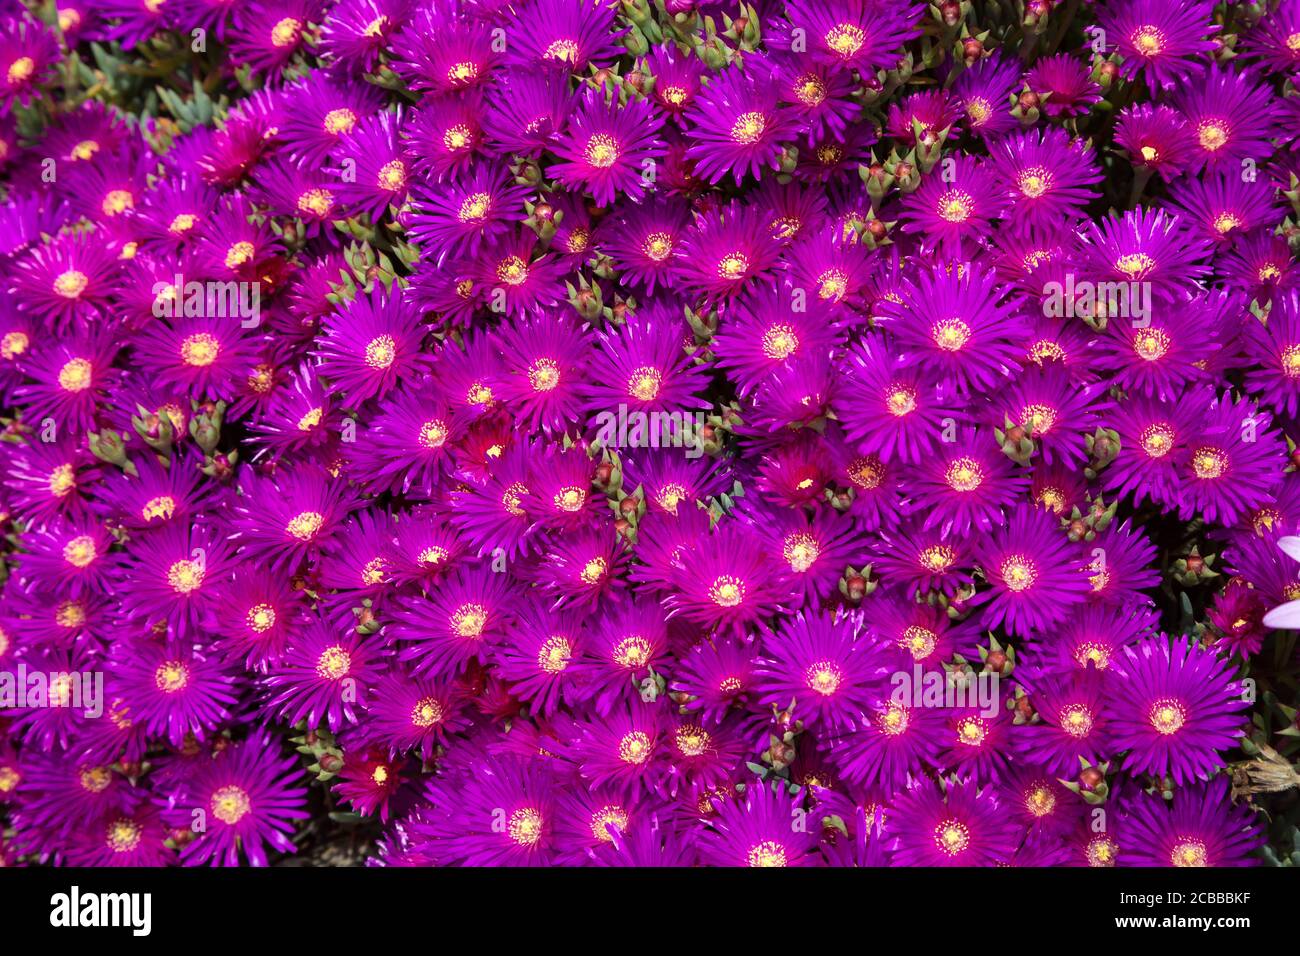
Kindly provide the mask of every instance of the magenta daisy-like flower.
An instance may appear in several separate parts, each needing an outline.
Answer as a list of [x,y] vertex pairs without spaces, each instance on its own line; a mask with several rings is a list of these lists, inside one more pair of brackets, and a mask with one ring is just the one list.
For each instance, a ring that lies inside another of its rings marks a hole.
[[516,317],[535,312],[558,301],[563,287],[560,281],[566,270],[565,264],[549,253],[533,258],[537,240],[531,231],[522,230],[481,251],[469,264],[467,278],[485,292],[485,298],[493,311]]
[[788,596],[772,563],[754,544],[757,531],[736,521],[729,521],[679,554],[671,567],[673,592],[668,600],[685,618],[701,625],[739,632],[778,611]]
[[589,192],[600,205],[611,205],[619,194],[638,198],[647,186],[643,172],[663,154],[663,144],[656,138],[663,121],[656,113],[647,99],[632,98],[620,106],[617,100],[607,103],[603,90],[589,90],[572,115],[570,122],[552,148],[560,160],[548,170],[567,186]]
[[1204,261],[1209,251],[1208,243],[1194,234],[1179,218],[1162,211],[1139,209],[1091,223],[1083,251],[1092,278],[1098,281],[1129,283],[1138,282],[1147,283],[1155,296],[1167,300],[1207,273]]
[[965,113],[965,126],[971,133],[987,141],[994,140],[1016,128],[1017,122],[1011,111],[1012,96],[1022,85],[1021,65],[1002,56],[998,51],[978,61],[960,74],[953,88]]
[[402,645],[399,656],[402,661],[413,661],[416,674],[442,678],[455,677],[464,671],[471,659],[486,657],[489,642],[504,637],[512,613],[509,582],[504,575],[481,568],[467,568],[454,574],[428,595],[403,599],[393,610],[393,635]]
[[1042,97],[1038,106],[1051,118],[1078,116],[1086,112],[1101,99],[1101,87],[1092,79],[1092,70],[1088,64],[1067,52],[1038,59],[1024,79],[1028,90]]
[[1027,479],[1000,450],[990,432],[970,428],[956,437],[955,441],[942,444],[919,464],[907,470],[903,479],[912,496],[912,508],[924,516],[924,527],[936,527],[965,536],[973,528],[987,529],[1000,522],[1004,511],[1022,497],[1027,485]]
[[374,693],[382,670],[382,651],[372,639],[363,638],[352,628],[344,628],[320,618],[313,618],[296,634],[280,660],[272,664],[265,685],[272,691],[269,706],[290,725],[305,721],[308,729],[326,725],[334,733],[347,724],[356,724],[364,710],[365,701]]
[[483,242],[503,237],[508,233],[510,225],[524,217],[523,199],[528,193],[527,188],[516,184],[506,167],[482,162],[465,175],[452,178],[441,184],[416,183],[411,192],[412,211],[404,218],[412,241],[438,255],[474,254]]
[[400,763],[390,760],[380,751],[368,749],[354,750],[345,753],[342,767],[339,771],[335,791],[341,800],[345,800],[357,814],[364,816],[378,815],[382,822],[387,822],[391,799],[403,782]]
[[183,864],[237,866],[243,859],[253,866],[267,866],[269,850],[292,854],[296,848],[291,839],[296,821],[309,818],[306,806],[308,793],[297,755],[283,756],[278,743],[267,732],[258,732],[245,741],[232,745],[209,757],[204,755],[189,767],[180,791],[163,815],[169,824],[197,834],[181,851]]
[[156,532],[131,542],[120,569],[121,581],[120,599],[123,615],[150,624],[164,623],[171,640],[182,641],[196,637],[201,624],[222,599],[221,589],[233,569],[232,549],[220,532],[208,525],[171,522]]
[[617,707],[607,715],[597,716],[593,713],[586,719],[579,719],[574,728],[575,738],[572,742],[572,756],[582,776],[590,786],[608,788],[626,797],[641,791],[653,792],[667,771],[668,744],[663,707],[634,701]]
[[961,258],[963,250],[970,250],[991,231],[992,221],[1004,213],[1006,190],[998,190],[996,174],[990,162],[959,154],[945,163],[943,175],[931,174],[922,179],[921,186],[904,198],[902,212],[904,231],[922,235],[929,246],[935,246],[951,257]]
[[280,82],[282,71],[298,53],[304,51],[308,45],[307,26],[321,21],[325,5],[323,0],[277,0],[273,3],[262,0],[253,0],[241,5],[239,29],[230,34],[230,51],[235,65],[247,65],[255,74],[265,74],[269,84]]
[[289,455],[320,454],[328,450],[339,434],[343,416],[330,396],[331,389],[325,383],[315,367],[304,362],[283,385],[273,390],[256,423],[251,426],[251,443],[270,449],[273,460]]
[[324,24],[321,46],[342,72],[358,74],[375,70],[378,65],[381,52],[408,21],[413,5],[407,0],[343,0],[332,8]]
[[175,861],[174,852],[165,845],[168,835],[158,809],[146,803],[133,808],[119,807],[93,818],[90,824],[73,835],[68,848],[67,859],[69,865],[91,867],[164,867]]
[[1001,294],[995,273],[972,263],[960,270],[937,267],[922,271],[916,279],[904,281],[898,304],[888,303],[889,327],[900,343],[909,350],[911,364],[924,364],[943,374],[944,378],[963,392],[988,390],[1010,370],[1018,367],[1024,344],[1018,341],[1025,325],[1019,311],[1020,301]]
[[1272,187],[1264,181],[1246,182],[1238,169],[1225,172],[1208,172],[1200,178],[1184,178],[1170,186],[1170,206],[1178,212],[1183,222],[1193,225],[1201,236],[1222,249],[1229,247],[1242,235],[1266,227],[1271,231],[1279,218],[1279,210],[1275,203]]
[[1075,470],[1085,463],[1087,455],[1085,436],[1095,432],[1112,405],[1098,384],[1080,385],[1072,381],[1068,372],[1057,363],[1041,367],[1031,366],[1014,379],[1009,389],[998,396],[993,424],[1000,428],[1019,426],[1033,442],[1047,464],[1058,463]]
[[596,412],[617,412],[624,404],[629,412],[690,414],[692,410],[707,407],[708,401],[701,397],[710,382],[707,371],[693,363],[682,347],[688,330],[684,322],[657,315],[648,309],[633,316],[614,332],[603,333],[600,340],[601,356],[593,364],[592,377],[587,387],[589,407]]
[[1042,659],[1042,670],[1052,673],[1082,671],[1093,668],[1106,673],[1121,659],[1125,648],[1135,644],[1152,633],[1157,621],[1156,614],[1147,606],[1124,607],[1088,604],[1074,610],[1058,628],[1059,637],[1049,649],[1050,653]]
[[1005,864],[1020,844],[1021,834],[1018,826],[1006,811],[992,787],[979,788],[973,781],[950,779],[937,786],[928,780],[914,783],[902,796],[889,814],[888,834],[896,835],[897,844],[891,860],[896,866],[993,866]]
[[[948,710],[939,764],[980,782],[1000,781],[1007,773],[1011,755],[1012,738],[1014,733],[1010,694],[1001,684],[985,684],[988,700],[986,704],[953,707]],[[970,682],[986,680],[976,676]]]
[[55,331],[62,332],[71,326],[82,327],[104,317],[118,282],[120,266],[117,249],[101,235],[84,232],[59,234],[53,241],[35,248],[12,263],[12,280],[15,291],[21,294],[25,310],[47,322]]
[[415,10],[413,17],[393,39],[389,48],[393,58],[390,65],[414,90],[435,95],[452,94],[479,87],[489,82],[501,57],[488,22],[465,14],[459,4],[437,3]]
[[255,177],[254,193],[273,216],[294,217],[303,224],[305,235],[313,238],[323,235],[332,238],[335,234],[331,223],[339,216],[337,188],[338,178],[332,173],[311,164],[280,161],[261,166]]
[[530,712],[545,717],[555,712],[561,703],[570,704],[577,698],[587,666],[585,660],[585,630],[582,618],[570,612],[556,612],[535,604],[526,604],[516,616],[506,639],[493,649],[492,655],[500,677],[510,682],[512,695],[530,704]]
[[443,474],[453,471],[452,445],[460,436],[459,423],[448,407],[434,391],[431,383],[425,380],[391,395],[380,403],[370,425],[348,453],[350,460],[349,474],[365,482],[368,489],[375,492],[398,491],[413,498],[431,498]]
[[1004,526],[977,544],[978,561],[992,590],[977,595],[976,601],[987,604],[984,621],[990,625],[1002,625],[1017,636],[1030,637],[1067,617],[1071,607],[1083,601],[1089,584],[1075,548],[1060,530],[1056,519],[1039,509],[1020,507],[1011,512]]
[[164,646],[151,640],[120,641],[109,660],[113,690],[129,703],[132,720],[141,725],[149,735],[166,739],[174,746],[180,747],[188,734],[202,742],[230,716],[237,699],[234,676],[220,659],[205,659],[189,649]]
[[470,92],[425,102],[408,116],[402,131],[402,140],[414,170],[438,180],[457,177],[486,153],[486,138],[481,127],[482,97],[480,93]]
[[544,429],[550,432],[561,432],[571,423],[578,423],[583,402],[590,348],[587,335],[564,314],[547,313],[512,323],[500,331],[498,340],[506,371],[499,388],[500,396],[514,407],[519,425],[530,430]]
[[1183,636],[1171,639],[1161,635],[1126,649],[1123,657],[1115,662],[1120,678],[1113,686],[1114,704],[1109,716],[1115,748],[1129,752],[1124,763],[1125,769],[1171,777],[1179,785],[1209,776],[1223,765],[1222,752],[1234,747],[1248,722],[1239,712],[1250,706],[1227,660]]
[[873,454],[905,464],[919,464],[932,452],[941,434],[944,420],[953,414],[941,384],[920,364],[907,365],[904,357],[890,350],[884,341],[867,339],[854,349],[848,375],[841,382],[840,396],[844,407],[840,415],[846,435],[862,454]]
[[1300,293],[1293,290],[1287,297],[1279,297],[1270,313],[1267,324],[1253,322],[1249,323],[1246,341],[1246,350],[1251,359],[1251,367],[1246,373],[1247,388],[1253,393],[1260,395],[1267,404],[1290,416],[1294,416],[1300,406]]
[[399,114],[383,111],[358,122],[352,132],[342,138],[333,153],[350,175],[340,177],[339,195],[345,205],[354,212],[368,214],[373,221],[379,221],[390,206],[400,206],[406,195],[412,173],[407,155],[397,140],[402,119]]
[[768,283],[779,260],[779,245],[766,225],[759,209],[734,202],[697,217],[695,224],[685,235],[675,273],[686,289],[713,302],[731,300],[747,289]]
[[1129,159],[1135,168],[1158,172],[1167,183],[1187,170],[1193,158],[1195,135],[1177,110],[1169,106],[1140,103],[1122,110],[1116,125],[1115,140],[1128,154]]
[[1169,867],[1219,867],[1259,865],[1251,854],[1264,842],[1264,832],[1256,811],[1244,803],[1233,804],[1229,795],[1229,778],[1223,774],[1208,782],[1194,784],[1176,793],[1172,803],[1157,796],[1137,793],[1129,805],[1125,826],[1126,862],[1136,866]]
[[838,621],[829,613],[805,615],[801,613],[764,640],[763,656],[755,673],[760,702],[786,709],[793,700],[795,716],[824,731],[842,730],[852,725],[858,716],[870,706],[887,669],[862,631],[861,618],[841,616]]
[[394,668],[382,678],[367,705],[367,723],[377,742],[387,747],[391,755],[414,753],[426,760],[430,759],[438,746],[446,742],[449,736],[465,728],[469,720],[462,714],[465,699],[456,685],[424,677],[419,677]]
[[320,372],[345,394],[353,405],[358,405],[373,397],[382,397],[403,381],[417,377],[428,365],[421,348],[425,328],[421,316],[403,294],[387,292],[377,283],[375,289],[367,296],[358,295],[343,309],[325,319],[321,346],[317,354],[321,357]]
[[1049,128],[1011,135],[996,142],[992,147],[993,168],[1009,205],[1007,215],[1026,227],[1053,225],[1063,219],[1072,220],[1080,217],[1085,206],[1100,194],[1091,187],[1103,179],[1092,149],[1071,138],[1061,129]]
[[19,357],[19,367],[28,380],[13,390],[13,398],[23,406],[23,418],[35,425],[48,419],[70,434],[82,434],[95,423],[96,408],[107,396],[108,390],[122,374],[112,367],[122,340],[105,329],[77,336],[51,337]]
[[1198,170],[1204,166],[1239,169],[1242,160],[1268,155],[1272,152],[1271,142],[1279,117],[1272,92],[1253,71],[1223,69],[1217,66],[1207,67],[1191,81],[1181,86],[1175,95],[1173,103],[1181,112],[1194,135],[1194,168]]
[[1213,23],[1213,0],[1112,0],[1098,9],[1099,24],[1105,31],[1108,52],[1112,48],[1121,55],[1120,74],[1131,79],[1143,74],[1151,88],[1168,88],[1187,75],[1192,68],[1220,45],[1211,36],[1220,29]]
[[971,582],[969,571],[972,561],[969,543],[935,527],[924,528],[920,518],[914,518],[900,527],[882,532],[881,554],[873,566],[880,574],[886,585],[896,587],[909,596],[917,592],[937,591],[944,594],[950,594]]
[[783,509],[755,515],[755,520],[765,536],[764,547],[782,573],[800,606],[815,607],[833,596],[840,578],[848,566],[862,563],[867,547],[855,522],[829,509],[811,515]]
[[1218,265],[1219,272],[1229,286],[1243,291],[1246,295],[1262,304],[1269,303],[1293,290],[1300,282],[1300,267],[1292,258],[1289,246],[1284,239],[1268,230],[1259,230],[1252,234],[1238,237],[1230,249],[1221,256]]
[[244,325],[247,320],[232,316],[224,318],[214,314],[210,316],[178,317],[170,320],[162,319],[135,339],[135,355],[141,366],[149,370],[153,382],[165,388],[172,387],[195,396],[229,400],[235,398],[237,385],[258,364],[260,343],[256,332]]
[[1041,721],[1018,729],[1013,738],[1014,744],[1027,759],[1056,777],[1073,778],[1083,765],[1081,760],[1092,766],[1106,759],[1111,752],[1108,729],[1109,717],[1110,682],[1094,666],[1056,676],[1034,680],[1030,692],[1030,700]]
[[776,867],[816,865],[816,828],[793,825],[805,812],[802,806],[803,792],[791,795],[775,781],[771,785],[759,779],[749,779],[743,798],[713,801],[715,811],[701,837],[700,851],[704,860],[712,866],[741,867]]
[[608,713],[611,707],[626,697],[629,688],[642,682],[652,669],[661,669],[668,658],[668,631],[665,611],[657,602],[633,600],[618,603],[597,625],[589,627],[587,638],[589,668],[584,676],[585,694],[598,714]]
[[281,469],[274,478],[260,477],[245,469],[241,494],[232,500],[232,540],[240,549],[240,555],[247,559],[267,561],[274,570],[294,569],[309,555],[318,555],[329,546],[346,515],[359,504],[344,483],[310,464],[291,469]]
[[304,598],[282,575],[271,574],[260,568],[240,567],[235,572],[232,581],[223,585],[220,598],[210,609],[203,625],[212,633],[220,635],[218,649],[233,662],[241,662],[250,670],[265,671],[271,663],[280,659],[288,643],[296,634],[303,622]]
[[712,342],[716,362],[733,377],[743,394],[756,387],[778,370],[800,358],[827,354],[836,339],[836,331],[825,307],[816,297],[805,300],[806,309],[799,311],[794,308],[794,287],[783,282],[757,287],[740,301],[740,307],[728,311]]
[[1087,573],[1090,586],[1089,599],[1094,602],[1129,607],[1138,606],[1151,600],[1143,592],[1156,588],[1162,577],[1152,566],[1157,558],[1157,551],[1143,531],[1132,528],[1128,521],[1111,523],[1107,529],[1091,541],[1084,543],[1084,555],[1088,560]]
[[524,68],[524,73],[539,69],[560,74],[586,74],[589,65],[603,66],[623,51],[618,41],[624,31],[615,29],[615,10],[599,0],[530,0],[521,12],[529,28],[520,30],[506,50],[506,63]]
[[550,147],[567,122],[569,114],[576,103],[576,94],[570,91],[568,82],[562,77],[551,74],[506,74],[496,86],[488,91],[483,119],[484,127],[497,149],[504,153],[515,153],[534,158]]
[[290,154],[308,163],[320,163],[364,120],[377,111],[384,101],[381,91],[371,84],[317,72],[313,74],[290,92],[281,130]]
[[0,115],[8,115],[16,105],[27,107],[54,71],[60,58],[58,41],[54,32],[46,25],[27,16],[25,9],[22,16],[14,15],[9,10],[0,22]]
[[686,114],[689,124],[687,157],[695,162],[695,174],[715,184],[729,174],[738,185],[748,172],[757,178],[778,165],[785,140],[792,138],[795,131],[794,123],[778,106],[779,88],[772,81],[770,64],[758,56],[746,60],[743,68],[728,69],[710,76],[693,109]]
[[19,557],[19,578],[43,591],[74,599],[90,594],[104,587],[117,564],[117,556],[110,553],[113,537],[103,523],[87,517],[74,520],[59,518],[28,532],[23,539],[24,552]]
[[643,286],[648,295],[653,295],[657,286],[666,285],[672,276],[681,243],[689,223],[689,210],[685,204],[669,200],[661,203],[647,203],[630,208],[609,228],[602,232],[601,241],[602,250],[612,258],[623,282]]
[[1273,491],[1281,481],[1279,463],[1282,457],[1282,443],[1277,432],[1270,429],[1271,416],[1243,397],[1234,401],[1226,394],[1198,408],[1197,432],[1191,436],[1179,455],[1179,506],[1183,517],[1202,516],[1207,520],[1231,525],[1242,515],[1271,500]]
[[439,863],[475,866],[547,866],[554,856],[557,807],[553,775],[536,761],[507,756],[488,758],[483,756],[475,758],[460,774],[434,788],[431,819],[416,824],[416,836]]
[[777,22],[772,43],[778,48],[803,53],[805,41],[814,62],[845,70],[858,70],[863,78],[874,77],[876,71],[892,69],[899,61],[902,45],[919,35],[924,10],[919,4],[885,2],[881,0],[833,0],[823,3],[812,0],[796,0],[785,6],[785,20]]
[[852,728],[838,739],[831,750],[849,781],[884,786],[893,792],[907,786],[910,780],[918,778],[927,767],[938,765],[942,742],[947,732],[947,713],[941,708],[917,706],[910,700],[895,701],[880,693],[865,709]]
[[704,640],[679,660],[670,689],[689,696],[683,706],[709,724],[718,724],[731,710],[743,708],[755,691],[757,682],[754,673],[756,662],[755,648],[751,642],[734,638]]

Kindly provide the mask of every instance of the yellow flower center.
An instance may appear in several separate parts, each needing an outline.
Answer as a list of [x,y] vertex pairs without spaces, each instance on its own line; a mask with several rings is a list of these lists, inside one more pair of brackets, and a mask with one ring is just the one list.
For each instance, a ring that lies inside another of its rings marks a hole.
[[89,277],[84,273],[77,270],[67,270],[60,274],[53,283],[54,292],[59,296],[70,299],[76,299],[84,292],[89,283]]
[[340,107],[329,111],[324,116],[322,125],[326,132],[334,136],[350,133],[355,126],[358,119],[357,115],[351,110],[347,108]]
[[550,674],[557,674],[563,672],[569,664],[572,654],[572,646],[567,638],[560,636],[551,636],[543,643],[538,652],[537,659],[539,668],[544,672]]
[[819,661],[809,666],[805,671],[805,683],[812,690],[820,695],[829,697],[836,693],[843,679],[843,673],[840,667],[831,661]]
[[972,330],[962,319],[955,317],[933,324],[931,331],[932,339],[937,347],[945,351],[952,352],[960,351],[972,336]]
[[618,746],[618,758],[629,765],[642,765],[650,758],[652,751],[652,743],[648,735],[640,731],[632,731],[622,737]]
[[1148,719],[1152,727],[1159,733],[1163,735],[1172,735],[1184,726],[1187,718],[1187,711],[1181,702],[1172,698],[1163,698],[1153,703],[1148,713]]
[[189,594],[201,587],[206,575],[204,566],[195,560],[183,559],[172,564],[167,573],[167,580],[170,587],[179,594]]
[[98,558],[97,546],[93,538],[87,535],[82,535],[73,538],[66,543],[62,551],[64,559],[67,563],[77,568],[85,568]]
[[155,672],[155,686],[164,693],[172,694],[184,689],[188,683],[189,670],[182,661],[173,660],[164,662],[158,666]]
[[984,475],[982,467],[972,457],[964,456],[956,459],[950,463],[945,474],[945,480],[953,490],[960,492],[969,492],[978,489],[983,483]]
[[1037,576],[1037,569],[1035,563],[1025,555],[1012,555],[1003,561],[1000,570],[1004,585],[1013,592],[1023,592],[1029,588],[1035,583]]
[[293,537],[305,542],[314,538],[320,531],[324,523],[324,515],[314,511],[303,511],[290,520],[286,526],[286,532]]
[[349,674],[352,662],[351,654],[339,644],[327,648],[319,655],[315,670],[317,675],[323,679],[338,680]]
[[745,597],[746,589],[744,583],[737,577],[730,575],[720,575],[714,580],[709,589],[709,597],[717,606],[729,608],[741,604]]
[[751,111],[741,114],[735,121],[731,129],[731,137],[737,145],[752,145],[756,143],[762,138],[767,126],[767,120],[763,112]]
[[1195,450],[1192,456],[1192,467],[1197,478],[1208,480],[1214,480],[1222,477],[1228,469],[1229,459],[1227,455],[1222,449],[1212,446],[1203,446]]
[[620,155],[619,145],[613,136],[605,133],[598,133],[589,138],[584,153],[587,162],[592,166],[598,168],[608,168],[614,165]]
[[227,785],[216,790],[211,797],[210,806],[213,816],[225,823],[232,826],[236,824],[251,811],[251,802],[248,793],[238,785]]

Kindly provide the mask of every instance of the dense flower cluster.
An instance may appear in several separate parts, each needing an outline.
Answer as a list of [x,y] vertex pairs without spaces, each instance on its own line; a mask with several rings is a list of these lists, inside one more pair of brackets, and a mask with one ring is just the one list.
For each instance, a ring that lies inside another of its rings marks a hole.
[[57,0],[57,22],[10,0],[0,3],[1,508],[8,533],[0,573],[0,863],[262,865],[359,829],[377,865],[1246,865],[1297,849],[1269,842],[1256,804],[1296,753],[1295,634],[1266,626],[1265,612],[1300,595],[1300,573],[1276,541],[1300,532],[1300,227],[1300,2],[778,0]]

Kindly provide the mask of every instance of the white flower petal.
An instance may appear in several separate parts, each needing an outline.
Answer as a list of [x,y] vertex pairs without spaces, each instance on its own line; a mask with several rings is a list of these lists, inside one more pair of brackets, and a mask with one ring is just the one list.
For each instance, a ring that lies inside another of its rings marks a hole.
[[1277,540],[1278,547],[1286,554],[1294,560],[1300,561],[1300,537],[1296,536],[1283,536]]
[[1271,628],[1300,630],[1300,600],[1289,602],[1270,611],[1264,616],[1263,621],[1265,625]]

